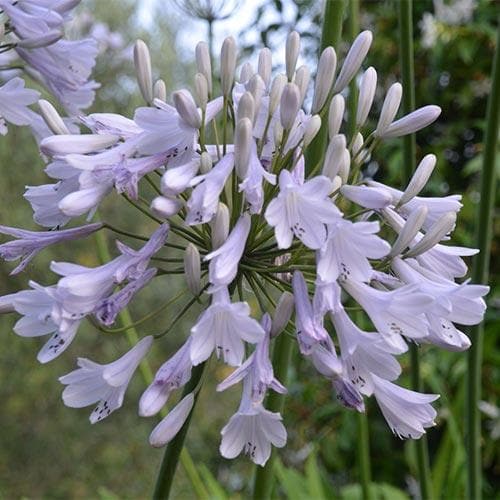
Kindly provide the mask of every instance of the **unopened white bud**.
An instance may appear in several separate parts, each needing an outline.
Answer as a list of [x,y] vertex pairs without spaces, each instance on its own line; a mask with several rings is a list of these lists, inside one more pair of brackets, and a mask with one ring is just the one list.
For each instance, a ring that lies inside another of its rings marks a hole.
[[161,79],[159,79],[155,82],[153,90],[154,94],[154,97],[164,102],[166,102],[167,96],[167,91],[165,82]]
[[45,154],[50,156],[72,154],[86,154],[100,151],[115,144],[119,140],[118,136],[110,134],[88,134],[72,135],[65,134],[46,137],[40,143],[40,150]]
[[335,74],[337,59],[336,54],[333,47],[326,47],[322,53],[319,60],[317,73],[316,77],[314,94],[311,112],[315,113],[319,112],[326,102],[332,86]]
[[242,65],[240,72],[240,76],[239,80],[241,83],[245,83],[249,81],[251,77],[255,74],[254,68],[252,66],[249,62],[247,62]]
[[179,212],[183,204],[178,200],[174,198],[166,197],[162,196],[158,196],[153,199],[151,203],[150,207],[153,213],[159,217],[165,219],[171,217]]
[[205,110],[207,105],[208,99],[208,86],[207,81],[204,75],[200,73],[195,74],[195,92],[196,102],[199,107],[203,110]]
[[3,38],[5,34],[5,24],[2,22],[0,22],[0,38]]
[[418,109],[391,124],[381,136],[384,138],[391,138],[398,137],[414,133],[424,128],[435,121],[441,113],[441,107],[434,105],[429,105]]
[[274,79],[271,87],[269,101],[269,115],[272,116],[278,105],[280,101],[282,93],[287,81],[285,75],[279,73]]
[[222,44],[221,53],[221,88],[223,96],[227,96],[230,94],[233,84],[236,65],[237,52],[236,49],[236,43],[233,37],[227,37]]
[[[342,185],[342,181],[341,177],[337,175],[337,176],[334,177],[332,183],[332,193],[335,193],[340,190],[340,189]],[[336,195],[332,198],[336,198],[338,194],[334,194]]]
[[280,144],[283,138],[283,131],[284,133],[283,127],[280,122],[276,121],[274,125],[273,132],[273,138],[275,146],[276,147]]
[[195,244],[189,243],[185,250],[184,259],[184,268],[187,287],[194,296],[198,296],[202,288],[201,279],[201,263],[200,254]]
[[344,158],[344,151],[346,151],[346,139],[344,135],[338,134],[332,138],[328,146],[325,156],[325,160],[323,165],[322,174],[328,177],[332,180],[336,177],[340,169],[341,164]]
[[344,184],[348,182],[350,171],[351,156],[348,149],[344,149],[341,160],[339,165],[339,169],[338,174],[342,180]]
[[66,134],[70,134],[70,132],[59,114],[52,104],[44,99],[40,99],[38,102],[39,108],[44,119],[44,120],[52,132],[57,135]]
[[364,139],[362,134],[358,132],[355,137],[352,147],[352,152],[353,156],[356,156],[360,151],[363,146],[364,142]]
[[341,127],[344,115],[345,107],[345,101],[343,95],[337,94],[332,98],[329,109],[328,120],[328,125],[329,135],[330,139],[339,134],[340,127]]
[[425,205],[421,205],[410,213],[404,225],[401,229],[396,240],[393,245],[389,255],[389,257],[394,257],[401,254],[410,244],[414,239],[419,231],[422,227],[426,219],[428,211],[427,207]]
[[153,100],[153,84],[151,64],[151,60],[149,50],[145,42],[141,40],[137,40],[134,47],[134,61],[139,88],[144,99],[148,104],[151,104]]
[[244,118],[238,121],[235,131],[234,144],[234,153],[235,169],[237,174],[240,179],[245,179],[247,174],[251,148],[252,138],[252,123],[249,118]]
[[371,209],[381,209],[387,207],[392,201],[391,195],[384,190],[374,187],[369,187],[362,185],[358,186],[354,185],[344,185],[341,189],[341,194],[351,201],[363,207]]
[[359,127],[363,126],[367,118],[372,105],[375,94],[377,82],[377,72],[373,67],[369,67],[364,73],[361,82],[359,92],[356,120],[356,125]]
[[382,136],[386,131],[393,121],[398,111],[402,97],[402,87],[400,83],[394,83],[389,89],[384,100],[379,119],[375,133],[376,136]]
[[271,337],[275,337],[284,330],[288,323],[293,313],[294,309],[294,297],[292,293],[288,292],[284,292],[281,296],[276,307],[274,315],[272,321],[271,331],[270,333]]
[[282,126],[286,130],[290,130],[294,123],[298,112],[300,108],[300,92],[296,84],[292,83],[287,83],[282,93],[280,109],[280,118]]
[[339,75],[334,86],[334,93],[339,93],[347,86],[358,71],[370,48],[373,37],[370,31],[366,30],[359,34],[354,41],[346,57]]
[[317,114],[311,117],[308,122],[305,129],[304,133],[303,142],[303,146],[306,147],[310,144],[319,131],[321,127],[321,117]]
[[213,163],[211,155],[207,152],[205,151],[201,153],[200,162],[200,174],[204,175],[205,174],[207,173],[212,169]]
[[247,118],[253,123],[255,115],[255,102],[252,94],[247,91],[241,97],[238,104],[237,111],[237,121],[244,119],[242,118]]
[[204,75],[207,81],[208,93],[211,94],[212,92],[212,78],[211,63],[209,49],[208,45],[204,42],[199,42],[196,47],[195,52],[197,67],[198,72]]
[[286,71],[287,77],[290,82],[292,81],[296,66],[300,49],[300,36],[296,31],[292,31],[287,37],[286,46]]
[[258,67],[258,73],[262,79],[264,83],[266,88],[269,86],[272,69],[272,56],[271,52],[269,48],[266,47],[261,50],[259,54]]
[[177,111],[183,120],[191,127],[196,129],[200,128],[201,124],[201,119],[194,100],[192,96],[189,91],[185,90],[181,90],[173,93],[173,99],[174,105]]
[[223,203],[219,203],[216,213],[214,217],[210,222],[211,230],[211,234],[212,248],[215,249],[219,248],[228,238],[229,230],[230,216],[228,207]]
[[248,91],[251,93],[254,99],[255,111],[255,116],[258,115],[261,103],[262,97],[265,91],[265,85],[260,75],[256,74],[250,78],[247,87]]
[[432,225],[419,242],[415,245],[407,252],[406,257],[414,257],[428,251],[441,241],[446,235],[452,231],[455,226],[457,217],[456,212],[447,212],[437,219]]
[[419,194],[419,193],[426,185],[436,165],[436,156],[432,154],[428,154],[421,160],[406,189],[398,202],[398,206],[405,204]]
[[301,104],[303,103],[308,89],[310,78],[310,69],[305,65],[301,65],[297,70],[295,76],[294,83],[299,87],[300,93],[300,100]]

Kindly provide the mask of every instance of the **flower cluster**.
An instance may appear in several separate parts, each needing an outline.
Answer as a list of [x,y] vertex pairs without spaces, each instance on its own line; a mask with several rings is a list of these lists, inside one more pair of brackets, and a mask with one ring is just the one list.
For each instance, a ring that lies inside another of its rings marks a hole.
[[[140,90],[148,106],[138,108],[132,118],[102,112],[79,118],[85,133],[72,134],[54,112],[45,115],[55,134],[41,141],[41,152],[51,160],[45,171],[56,183],[27,188],[25,196],[33,207],[35,222],[54,230],[34,232],[0,226],[0,232],[18,239],[0,245],[0,254],[8,260],[23,259],[14,272],[22,270],[33,256],[48,245],[107,230],[142,239],[104,222],[68,229],[60,229],[81,215],[91,219],[103,200],[115,193],[159,225],[138,251],[118,241],[118,256],[94,269],[70,263],[52,263],[51,270],[61,277],[54,286],[31,285],[31,289],[0,298],[0,312],[14,311],[21,315],[13,330],[23,336],[52,335],[39,354],[39,361],[48,362],[66,350],[85,317],[104,331],[142,288],[157,276],[180,273],[171,263],[182,263],[187,287],[193,298],[181,309],[174,322],[200,301],[205,307],[176,352],[164,362],[139,401],[139,415],[149,417],[161,412],[173,393],[184,387],[183,397],[150,434],[152,446],[163,446],[175,436],[190,414],[203,381],[202,368],[213,355],[236,370],[216,387],[218,392],[242,383],[241,405],[222,430],[221,455],[232,459],[244,451],[256,464],[265,465],[273,446],[283,447],[288,437],[280,414],[266,408],[268,391],[286,394],[285,380],[277,380],[269,351],[274,343],[274,360],[280,360],[282,341],[295,336],[300,352],[321,376],[329,380],[342,406],[364,412],[364,397],[374,396],[392,432],[402,438],[418,438],[433,424],[437,413],[430,404],[438,395],[417,393],[394,383],[402,371],[396,357],[408,350],[408,343],[430,343],[455,352],[469,348],[470,339],[455,326],[479,323],[484,315],[486,287],[455,281],[468,271],[462,258],[476,251],[447,244],[461,206],[459,196],[432,198],[419,196],[437,163],[434,155],[425,155],[403,192],[367,177],[364,167],[381,141],[413,133],[432,123],[440,113],[438,106],[426,106],[396,120],[403,92],[400,83],[389,87],[374,131],[367,126],[378,78],[372,66],[360,75],[354,134],[346,136],[344,118],[346,88],[358,76],[373,37],[367,30],[356,38],[338,71],[336,50],[326,47],[319,60],[310,107],[309,96],[310,70],[297,64],[301,38],[293,31],[286,41],[286,72],[272,77],[271,51],[262,48],[257,67],[244,63],[235,82],[237,50],[233,37],[222,43],[219,81],[214,81],[208,46],[201,41],[196,48],[197,69],[193,93],[185,89],[174,92],[169,105],[163,81],[153,82],[148,48],[139,40],[134,55]],[[132,375],[154,341],[147,335],[121,358],[105,366],[80,357],[77,370],[62,377],[64,403],[75,408],[98,403],[90,418],[95,423],[119,408]],[[312,164],[310,152],[324,131],[329,142],[318,162]],[[354,308],[372,331],[361,330],[350,316]],[[146,200],[144,186],[157,190],[154,198]],[[154,336],[157,345],[171,327]]]

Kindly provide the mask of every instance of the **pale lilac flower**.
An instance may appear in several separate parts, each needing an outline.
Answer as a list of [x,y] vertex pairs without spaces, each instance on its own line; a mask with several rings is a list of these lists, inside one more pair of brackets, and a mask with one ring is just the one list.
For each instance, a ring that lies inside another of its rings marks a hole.
[[182,165],[168,169],[163,175],[161,181],[161,190],[164,195],[169,196],[175,196],[184,191],[195,177],[198,172],[200,165],[200,158],[195,158]]
[[0,87],[0,134],[4,136],[7,132],[7,128],[6,121],[16,125],[30,125],[34,120],[37,114],[27,107],[37,102],[40,95],[37,91],[25,88],[25,82],[21,78],[15,77]]
[[94,134],[106,134],[117,135],[124,139],[135,137],[143,131],[133,120],[118,114],[112,113],[95,113],[85,116],[81,116],[80,119]]
[[153,337],[149,336],[139,341],[133,348],[120,358],[109,364],[101,365],[85,358],[78,358],[78,369],[59,378],[60,382],[67,386],[64,390],[62,396],[65,405],[74,408],[81,408],[98,403],[90,416],[91,423],[95,423],[107,417],[112,412],[121,407],[129,383],[137,367],[149,350],[153,341]]
[[361,185],[359,186],[349,185],[345,185],[341,187],[340,191],[343,196],[349,200],[363,207],[373,209],[381,209],[390,205],[392,201],[392,197],[385,190]]
[[354,409],[361,413],[365,413],[365,408],[363,398],[360,392],[354,384],[348,379],[341,376],[333,378],[333,386],[337,394],[337,400],[340,401],[343,406],[350,409]]

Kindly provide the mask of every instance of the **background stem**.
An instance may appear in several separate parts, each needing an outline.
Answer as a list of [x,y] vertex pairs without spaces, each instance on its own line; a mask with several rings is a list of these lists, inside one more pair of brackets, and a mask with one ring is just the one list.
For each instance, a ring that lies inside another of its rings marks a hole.
[[[497,181],[496,170],[496,154],[498,145],[500,102],[500,29],[497,29],[497,41],[492,72],[491,92],[488,99],[487,124],[485,135],[483,165],[481,179],[481,193],[477,215],[475,245],[480,251],[473,263],[472,276],[472,282],[488,284],[490,254],[492,237],[492,229],[493,213]],[[466,423],[467,433],[466,437],[467,459],[467,498],[476,500],[480,500],[482,495],[481,431],[480,411],[478,405],[481,395],[481,375],[483,348],[484,322],[470,329],[472,345],[468,353],[468,364],[466,410]]]
[[357,413],[357,420],[358,434],[357,439],[358,449],[357,451],[358,465],[362,490],[362,496],[363,500],[372,500],[371,487],[370,489],[371,479],[370,450],[369,442],[368,421],[366,413]]
[[[348,118],[347,135],[350,141],[353,137],[356,127],[356,113],[358,101],[358,88],[356,78],[354,78],[349,85],[348,104]],[[351,44],[360,31],[359,24],[359,0],[348,0],[347,31],[349,41]]]

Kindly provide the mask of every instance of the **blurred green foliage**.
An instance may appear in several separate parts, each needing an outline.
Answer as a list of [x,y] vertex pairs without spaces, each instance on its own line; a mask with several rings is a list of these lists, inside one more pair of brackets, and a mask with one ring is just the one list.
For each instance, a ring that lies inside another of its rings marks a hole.
[[[60,398],[62,387],[56,379],[74,368],[74,358],[80,354],[106,363],[127,349],[127,340],[120,335],[110,338],[86,323],[65,356],[43,367],[34,359],[41,342],[12,335],[13,315],[0,317],[0,334],[4,340],[0,356],[0,399],[4,403],[0,418],[0,498],[142,498],[150,495],[162,452],[151,448],[147,441],[154,420],[140,419],[136,413],[137,401],[145,383],[136,375],[126,397],[123,409],[95,427],[88,423],[88,411],[65,408]],[[464,193],[463,204],[455,244],[472,244],[487,97],[498,1],[479,0],[472,20],[460,26],[437,22],[437,35],[431,47],[422,42],[422,18],[434,8],[431,0],[415,1],[416,99],[418,107],[433,102],[444,108],[438,123],[418,134],[418,158],[431,151],[438,155],[438,166],[426,194]],[[337,404],[330,385],[296,354],[284,418],[290,437],[286,448],[280,451],[276,472],[276,497],[361,499],[356,452],[357,427],[354,415]],[[437,498],[461,498],[464,488],[463,420],[465,355],[422,347],[422,370],[426,390],[443,394],[438,403],[438,426],[428,432],[434,490]],[[248,498],[250,491],[253,466],[244,458],[229,462],[218,455],[219,431],[238,405],[239,391],[235,388],[213,399],[214,386],[228,374],[226,367],[212,364],[186,443],[212,498]],[[130,0],[84,1],[82,7],[93,14],[74,28],[77,33],[85,32],[95,20],[122,34],[125,47],[141,36],[152,48],[155,75],[164,78],[169,89],[192,82],[193,61],[177,57],[175,42],[177,21],[190,22],[177,10],[177,18],[165,15],[176,7],[172,1],[161,6],[147,29],[138,21],[141,3]],[[36,145],[27,130],[11,127],[8,136],[0,141],[1,224],[34,228],[29,205],[22,199],[22,186],[46,183]],[[415,462],[413,445],[393,437],[374,403],[367,404],[370,430],[374,498],[397,500],[416,495]],[[318,46],[320,2],[305,0],[264,2],[240,37],[247,53],[259,48],[262,41],[281,46],[287,31],[293,27],[305,34],[306,59],[313,61]],[[374,43],[366,64],[376,67],[380,80],[373,115],[377,116],[386,88],[399,77],[396,10],[393,1],[361,1],[361,25],[375,33]],[[130,52],[108,48],[99,59],[94,78],[103,84],[91,111],[119,112],[129,117],[141,102],[136,88]],[[498,237],[492,247],[492,274],[485,340],[483,399],[495,407],[499,401],[500,253]],[[8,277],[9,265],[0,265],[0,294],[25,288],[29,278],[48,285],[55,279],[46,269],[50,260],[68,260],[96,266],[99,262],[94,239],[72,244],[70,249],[58,246],[40,255],[23,276]],[[494,497],[499,474],[498,417],[485,415],[483,438],[487,498]],[[402,175],[400,142],[395,140],[381,146],[368,167],[373,176],[398,186]],[[131,305],[132,317],[139,318],[142,311],[159,305],[181,286],[179,279],[160,278]],[[102,212],[118,226],[148,235],[151,225],[116,198],[107,201]],[[193,318],[184,318],[149,359],[154,370],[182,341]],[[193,498],[193,492],[181,466],[173,489],[176,498]],[[141,335],[157,332],[157,324],[167,324],[176,311],[170,310],[139,329]],[[259,30],[260,42],[247,42],[249,32]],[[498,216],[495,220],[496,235],[500,234]],[[403,367],[407,373],[408,360],[402,358]],[[345,54],[346,42],[339,50]]]

